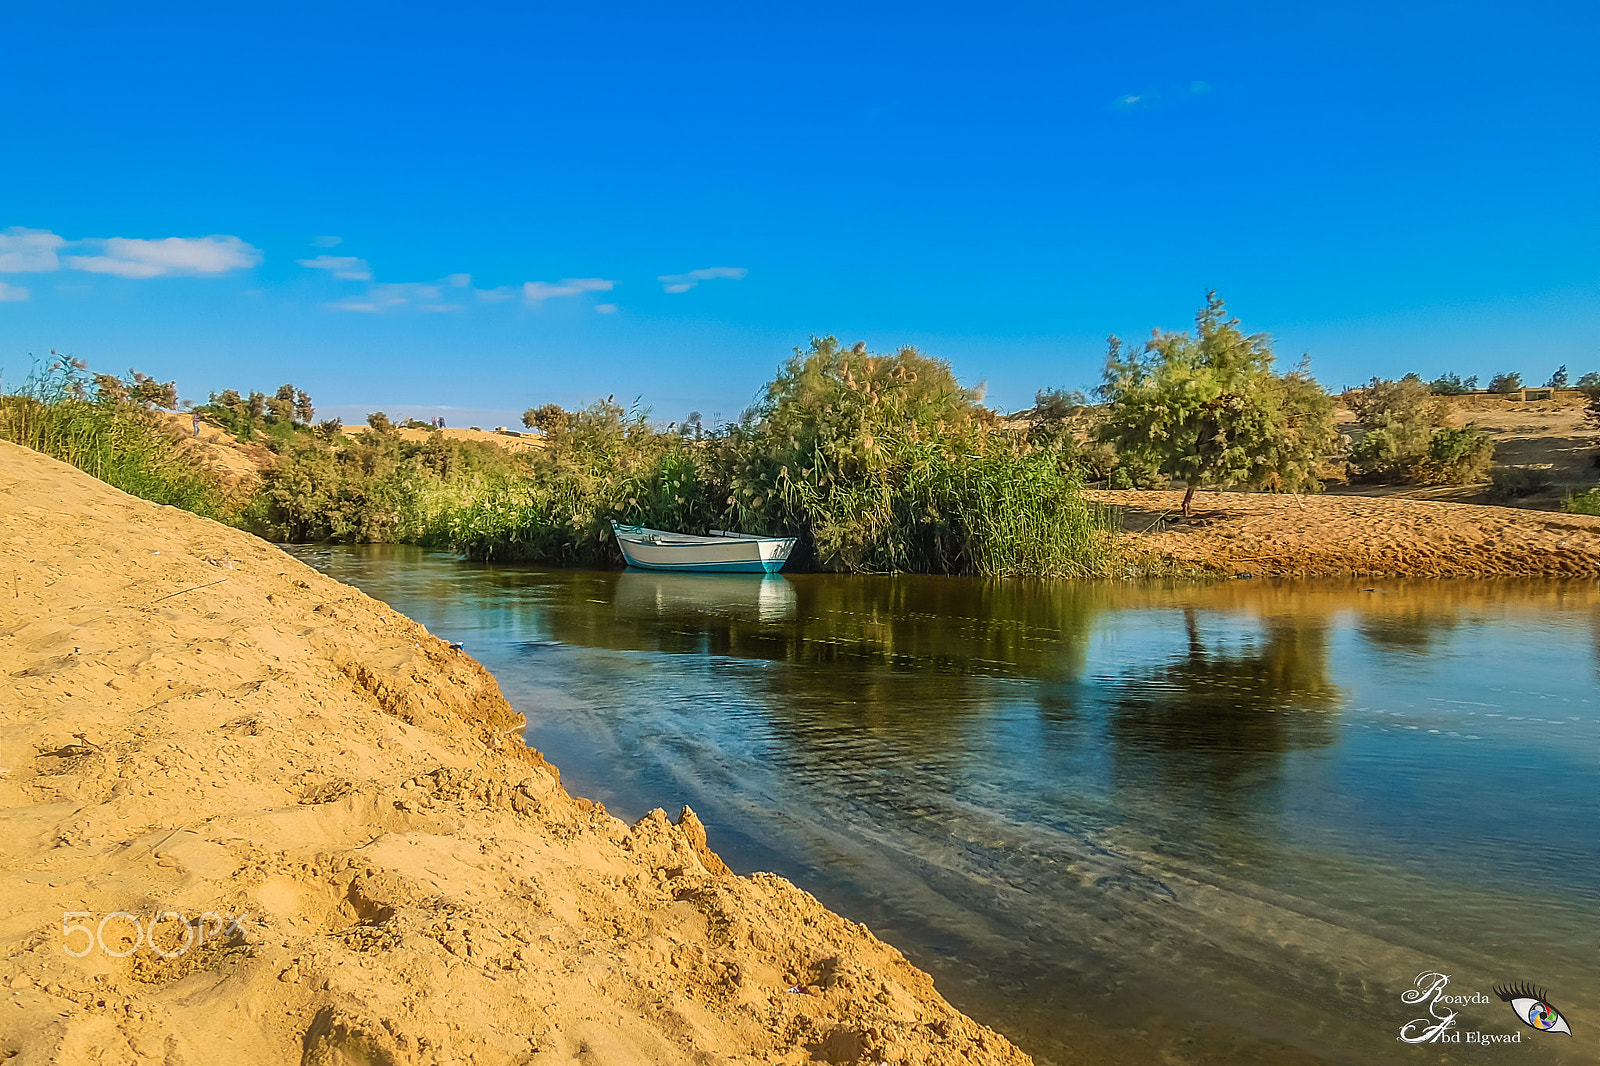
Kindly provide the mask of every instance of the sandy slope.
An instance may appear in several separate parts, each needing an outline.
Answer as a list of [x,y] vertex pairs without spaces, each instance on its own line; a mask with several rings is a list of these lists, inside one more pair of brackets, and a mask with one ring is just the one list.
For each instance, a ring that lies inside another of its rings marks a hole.
[[[398,428],[394,431],[403,439],[415,442],[425,442],[435,432],[447,439],[488,443],[506,450],[519,453],[536,452],[544,447],[544,437],[535,433],[518,431],[516,435],[503,434],[481,429],[449,427],[438,431],[423,429]],[[344,427],[345,435],[358,435],[368,432],[370,427],[362,425]]]
[[[856,1061],[1014,1063],[1028,1060],[1003,1039],[954,1011],[898,953],[776,876],[733,877],[705,846],[704,830],[689,811],[675,825],[658,810],[631,827],[560,788],[556,771],[519,742],[521,721],[477,662],[396,613],[244,534],[124,495],[60,463],[0,442],[0,877],[0,1061],[11,1063],[319,1064],[588,1062],[631,1063]],[[109,919],[98,943],[81,928],[63,936],[63,913],[94,928],[112,912],[249,915],[183,950],[183,927],[169,917],[150,946],[118,959],[134,932],[126,917]]]
[[1512,508],[1409,499],[1327,495],[1307,496],[1203,491],[1195,496],[1193,522],[1178,522],[1183,492],[1093,490],[1085,494],[1097,502],[1120,508],[1133,550],[1152,552],[1179,563],[1233,573],[1248,571],[1258,575],[1334,575],[1343,574],[1435,576],[1510,575],[1589,576],[1600,574],[1600,518]]

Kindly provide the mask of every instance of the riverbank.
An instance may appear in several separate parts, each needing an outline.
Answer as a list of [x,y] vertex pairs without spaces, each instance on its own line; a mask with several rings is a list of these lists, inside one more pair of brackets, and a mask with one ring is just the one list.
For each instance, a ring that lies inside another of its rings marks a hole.
[[1203,491],[1195,496],[1192,519],[1181,519],[1182,491],[1090,490],[1085,495],[1095,502],[1120,509],[1131,552],[1157,557],[1174,566],[1230,575],[1247,572],[1257,576],[1592,576],[1600,574],[1600,517],[1513,508],[1387,497],[1276,494]]
[[[522,722],[482,666],[401,615],[241,532],[127,496],[45,456],[0,442],[0,644],[9,677],[0,707],[0,1056],[68,1062],[524,1063],[589,1057],[609,1063],[786,1062],[1026,1063],[1026,1055],[951,1008],[901,954],[776,876],[734,877],[706,846],[704,828],[687,809],[673,822],[657,810],[631,827],[561,788],[557,771],[521,743]],[[153,949],[143,932],[161,914]],[[192,937],[172,911],[199,925]]]

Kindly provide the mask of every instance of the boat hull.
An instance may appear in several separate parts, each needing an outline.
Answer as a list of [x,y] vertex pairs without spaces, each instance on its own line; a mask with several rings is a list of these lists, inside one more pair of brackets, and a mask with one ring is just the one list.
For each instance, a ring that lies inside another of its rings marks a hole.
[[629,566],[645,570],[710,573],[778,573],[787,560],[795,542],[793,538],[722,537],[697,537],[631,527],[618,527],[614,530],[619,547]]

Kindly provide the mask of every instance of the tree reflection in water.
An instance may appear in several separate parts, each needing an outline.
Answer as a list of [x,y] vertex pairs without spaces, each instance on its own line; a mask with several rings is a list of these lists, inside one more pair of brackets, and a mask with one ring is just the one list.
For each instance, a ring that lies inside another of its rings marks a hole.
[[1278,774],[1281,754],[1292,750],[1324,746],[1335,738],[1332,712],[1337,710],[1341,694],[1329,677],[1329,624],[1322,616],[1274,616],[1263,619],[1260,643],[1239,650],[1213,651],[1202,638],[1196,609],[1183,610],[1189,648],[1181,659],[1156,669],[1129,675],[1110,699],[1110,721],[1120,772],[1143,790],[1154,784],[1167,793],[1182,792],[1184,805],[1203,797],[1205,808],[1227,813],[1238,793],[1271,784]]

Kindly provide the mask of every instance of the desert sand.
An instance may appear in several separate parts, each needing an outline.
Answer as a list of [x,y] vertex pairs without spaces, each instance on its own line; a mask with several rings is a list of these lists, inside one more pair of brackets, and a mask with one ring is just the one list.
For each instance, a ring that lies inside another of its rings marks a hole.
[[1023,1064],[1027,1056],[951,1007],[901,954],[775,875],[734,876],[707,847],[705,829],[687,808],[673,821],[658,809],[631,826],[561,788],[557,771],[520,740],[524,723],[476,661],[395,612],[244,533],[133,498],[42,455],[0,442],[0,877],[0,1061],[17,1063],[334,1064],[848,1062]]
[[[394,431],[404,440],[423,443],[435,432],[446,439],[488,443],[515,453],[526,453],[538,451],[544,447],[543,435],[515,430],[514,435],[487,430],[470,428],[447,427],[441,430],[398,428]],[[343,432],[347,435],[359,435],[369,431],[370,427],[363,425],[345,426]]]
[[1177,565],[1226,574],[1249,573],[1256,576],[1390,575],[1395,576],[1592,576],[1600,574],[1600,517],[1396,497],[1305,495],[1201,491],[1195,496],[1191,521],[1181,520],[1182,490],[1118,491],[1093,489],[1085,494],[1093,501],[1118,508],[1132,553],[1153,555]]

